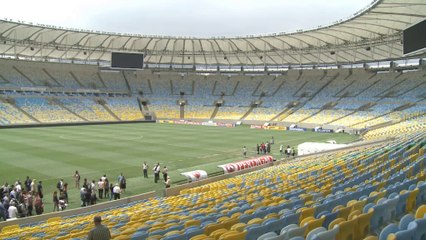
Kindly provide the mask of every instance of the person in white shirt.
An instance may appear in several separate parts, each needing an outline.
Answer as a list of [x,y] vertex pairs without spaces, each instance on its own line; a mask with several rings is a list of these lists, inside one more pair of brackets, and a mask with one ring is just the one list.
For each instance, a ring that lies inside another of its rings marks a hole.
[[143,168],[143,172],[144,178],[148,178],[148,172],[147,168],[148,170],[148,166],[146,162],[144,162],[142,168]]
[[18,216],[18,211],[16,207],[15,208],[15,203],[11,203],[8,209],[9,219],[16,219]]
[[168,188],[170,188],[171,184],[171,180],[170,176],[168,176],[166,181],[163,183],[165,183],[165,187]]
[[283,144],[281,144],[279,149],[281,157],[284,153],[284,148]]
[[120,199],[121,190],[118,183],[117,182],[114,188],[113,187],[114,200]]
[[164,181],[167,181],[168,173],[168,169],[165,165],[162,171]]
[[288,144],[286,151],[287,158],[288,157],[290,157],[291,151],[291,149],[289,145]]
[[22,190],[22,188],[20,183],[18,180],[18,184],[14,187],[16,188],[16,192],[19,194]]
[[30,187],[30,191],[34,194],[36,191],[36,179],[32,179],[34,180],[32,181]]
[[158,162],[157,165],[153,168],[154,174],[155,175],[154,182],[157,183],[160,178],[160,170],[161,172],[160,168],[160,164]]
[[101,200],[103,197],[104,185],[104,181],[101,179],[103,178],[99,179],[98,184],[98,195]]
[[92,180],[92,183],[90,183],[90,188],[92,192],[96,192],[96,187],[95,180]]

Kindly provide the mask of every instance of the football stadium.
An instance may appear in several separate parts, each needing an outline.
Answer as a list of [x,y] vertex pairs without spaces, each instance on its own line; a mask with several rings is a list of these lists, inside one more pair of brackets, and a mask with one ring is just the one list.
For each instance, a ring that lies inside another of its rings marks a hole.
[[212,37],[149,35],[100,31],[49,25],[4,18],[0,22],[0,239],[22,239],[241,240],[425,240],[426,235],[426,3],[422,0],[375,0],[348,17],[324,26],[294,31],[242,36]]

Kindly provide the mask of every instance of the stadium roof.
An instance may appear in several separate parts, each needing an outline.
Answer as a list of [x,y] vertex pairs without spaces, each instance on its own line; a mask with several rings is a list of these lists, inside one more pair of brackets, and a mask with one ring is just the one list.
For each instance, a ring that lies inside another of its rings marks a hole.
[[251,66],[310,65],[339,64],[378,61],[402,58],[402,30],[409,26],[422,20],[426,17],[426,2],[422,0],[375,0],[367,7],[347,19],[337,21],[331,25],[309,30],[302,30],[291,33],[280,33],[259,36],[198,38],[187,37],[151,36],[132,34],[124,34],[65,28],[46,25],[36,25],[18,21],[0,20],[0,55],[7,56],[40,59],[52,59],[106,62],[110,61],[110,53],[114,51],[137,52],[145,53],[145,63],[152,64],[182,65],[235,66]]

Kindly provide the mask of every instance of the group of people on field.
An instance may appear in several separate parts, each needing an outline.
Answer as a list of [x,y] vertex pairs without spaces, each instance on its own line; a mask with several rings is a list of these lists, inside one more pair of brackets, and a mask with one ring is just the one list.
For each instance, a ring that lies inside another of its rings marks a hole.
[[31,216],[35,214],[39,215],[44,212],[43,195],[43,188],[41,180],[37,182],[36,179],[31,179],[28,175],[23,185],[19,179],[13,184],[8,184],[7,182],[0,187],[0,221],[4,221],[8,219],[14,219],[20,217],[24,217]]
[[75,183],[75,187],[80,190],[81,207],[97,204],[96,203],[98,199],[104,199],[115,200],[120,199],[121,193],[125,192],[126,186],[126,179],[122,172],[118,177],[116,185],[110,182],[106,175],[101,176],[98,181],[92,180],[90,183],[85,177],[81,189],[80,184],[81,176],[77,170],[74,175]]
[[[160,163],[157,163],[153,168],[154,178],[154,182],[157,184],[160,179],[160,173],[162,174],[164,182],[166,188],[169,188],[171,185],[171,179],[169,175],[168,174],[168,168],[165,166],[161,169]],[[143,174],[144,178],[148,178],[148,169],[149,167],[147,163],[145,161],[142,165]]]
[[[39,215],[44,212],[43,196],[43,190],[42,181],[37,181],[28,176],[23,184],[19,179],[13,184],[8,184],[7,182],[0,187],[0,221],[4,220],[31,216],[35,214]],[[119,176],[115,184],[109,181],[105,173],[98,181],[94,180],[90,181],[86,178],[83,179],[83,183],[81,184],[82,177],[77,169],[73,176],[75,183],[75,188],[79,189],[80,193],[81,207],[95,205],[98,199],[116,200],[120,199],[121,195],[126,189],[126,179],[122,172]],[[56,185],[56,190],[52,192],[53,211],[60,211],[65,210],[69,203],[68,194],[68,184],[61,178]],[[157,183],[160,179],[161,173],[167,189],[171,186],[171,179],[168,173],[168,169],[165,165],[162,169],[158,162],[153,169],[154,175],[154,182]],[[144,178],[148,178],[148,165],[145,161],[143,164],[143,174]]]
[[288,157],[294,156],[293,157],[296,155],[296,151],[294,147],[290,147],[290,145],[286,145],[288,146],[284,149],[284,145],[282,143],[280,146],[280,154],[281,156],[286,155]]
[[[274,145],[275,141],[273,136],[272,136],[270,141],[263,142],[259,144],[256,144],[256,151],[258,155],[261,154],[270,154],[272,145]],[[289,147],[291,146],[287,145],[286,149],[282,143],[279,148],[280,154],[282,156],[284,155],[288,157],[294,156],[296,155],[296,151],[294,147]],[[242,151],[244,157],[247,157],[247,153],[248,151],[246,146],[243,146]]]
[[[270,142],[268,139],[268,141],[256,144],[256,151],[258,155],[261,154],[270,154],[272,145],[273,145],[275,141],[273,136],[272,135]],[[248,151],[246,146],[243,146],[242,151],[244,157],[247,157],[247,153]]]

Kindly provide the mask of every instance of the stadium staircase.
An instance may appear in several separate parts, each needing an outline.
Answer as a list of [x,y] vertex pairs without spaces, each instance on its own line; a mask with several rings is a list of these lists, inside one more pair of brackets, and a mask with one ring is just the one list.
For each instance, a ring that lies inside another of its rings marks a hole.
[[376,103],[374,103],[370,102],[370,103],[365,104],[361,106],[357,109],[347,114],[342,116],[342,117],[337,118],[329,122],[325,123],[326,125],[329,124],[330,124],[337,121],[350,116],[358,112],[359,111],[363,111],[367,110],[376,105]]
[[[404,82],[408,80],[408,78],[406,78],[402,80],[397,82],[398,83],[394,84],[388,88],[376,95],[378,96],[375,97],[393,97],[394,93],[395,95],[395,90],[391,90],[394,89],[398,89],[398,85],[399,86],[404,83]],[[397,78],[396,76],[395,80]],[[398,76],[400,76],[399,74]]]
[[73,72],[70,72],[70,74],[72,77],[77,83],[80,87],[85,88],[85,87],[79,80]]
[[[312,101],[315,97],[316,96],[332,82],[339,76],[339,73],[337,73],[337,74],[330,78],[330,80],[328,81],[320,88],[310,96],[309,95],[308,99],[294,108],[291,109],[281,116],[279,121],[281,121],[283,120],[303,107],[307,102]],[[293,95],[296,96],[297,94],[297,92],[298,92],[309,82],[307,81],[306,81],[301,88],[297,89],[299,90]],[[317,111],[319,112],[314,113],[314,115],[318,114],[321,110]],[[302,95],[298,97],[305,97],[303,93]],[[325,77],[325,73],[324,76],[320,79],[322,79]],[[313,116],[313,115],[310,116],[306,118],[309,118]]]
[[274,91],[271,95],[271,96],[275,96],[277,92],[281,89],[284,84],[284,82],[283,80],[280,84]]
[[89,120],[83,117],[72,110],[64,105],[59,99],[52,98],[51,100],[50,98],[50,103],[54,104],[65,110],[69,112],[75,116],[83,120],[84,121],[89,122]]
[[219,106],[215,106],[214,112],[213,110],[211,117],[210,118],[210,119],[214,119],[216,116],[219,109]]
[[215,81],[213,85],[212,91],[211,94],[213,96],[218,96],[216,95],[215,94],[215,90],[217,86],[217,81]]
[[44,68],[41,70],[57,85],[55,86],[62,87],[63,87],[62,84],[59,83],[48,71]]
[[98,70],[97,74],[96,74],[103,87],[103,88],[107,88],[107,87],[102,77],[101,76],[99,71]]
[[254,105],[251,105],[247,112],[240,118],[240,121],[243,120],[252,112],[255,107]]
[[252,96],[258,96],[261,94],[257,95],[256,94],[256,93],[262,84],[262,81],[260,81],[257,85],[253,92],[252,91]]
[[[422,87],[422,85],[425,85],[426,83],[425,81],[421,82],[412,88],[409,89],[396,95],[393,96],[397,98],[402,96],[413,90],[417,89],[421,87]],[[426,77],[426,73],[425,75],[422,77]],[[423,88],[425,88],[425,86],[423,86]]]
[[[363,93],[368,91],[371,88],[382,80],[383,79],[379,79],[377,80],[368,86],[364,89],[359,92],[353,96],[349,96],[352,97],[357,97]],[[375,76],[376,75],[371,75],[373,76],[369,78],[371,78]]]
[[185,117],[185,105],[183,104],[184,105],[180,105],[180,119],[184,119]]
[[298,101],[294,101],[292,102],[291,102],[286,106],[284,110],[279,113],[274,117],[269,121],[280,121],[289,115],[293,107],[295,107],[299,105],[299,103]]
[[153,94],[153,90],[152,86],[151,81],[149,78],[147,81],[149,89],[150,89],[150,94]]
[[[173,97],[174,93],[173,89],[174,89],[173,85],[173,81],[171,80],[169,80],[170,84],[170,93]],[[179,95],[179,93],[175,94],[178,95]]]
[[234,96],[238,87],[240,83],[240,81],[237,81],[237,82],[231,94],[231,96]]
[[146,105],[142,104],[143,110],[149,112],[150,111],[148,105],[149,104],[144,104]]
[[[126,75],[125,73],[124,75],[124,71],[121,71],[121,73],[125,81],[128,91],[131,92],[131,88],[127,78]],[[151,92],[152,94],[152,91]]]
[[[357,125],[361,125],[370,121],[377,119],[381,117],[383,117],[393,112],[399,111],[403,111],[404,110],[412,107],[416,105],[415,103],[409,103],[402,105],[390,111],[380,115],[378,115],[372,118],[362,121],[359,122],[350,126],[351,127],[353,127]],[[372,126],[368,128],[373,128],[376,126]]]
[[7,84],[11,82],[9,81],[0,74],[0,84]]
[[300,88],[296,90],[296,91],[293,95],[293,97],[297,97],[297,96],[300,90],[301,91],[303,89],[306,84],[308,84],[308,81],[305,81],[301,86]]
[[195,91],[195,82],[193,79],[191,89],[191,95],[194,95]]
[[299,123],[303,122],[317,115],[323,111],[324,110],[329,110],[334,108],[338,103],[336,102],[330,102],[326,104],[320,109],[318,109],[320,110],[307,117],[299,121]]
[[[346,86],[334,95],[333,97],[340,98],[345,97],[349,95],[349,92],[345,90],[348,88],[353,85],[356,81],[357,80],[354,80],[352,81]],[[348,77],[350,76],[349,74]]]
[[118,121],[122,121],[121,120],[107,105],[106,101],[102,99],[101,99],[97,101],[95,99],[95,101],[101,105],[112,117]]
[[13,66],[13,69],[17,72],[22,76],[29,82],[34,86],[38,85],[26,75],[15,66]]
[[24,110],[20,108],[20,107],[16,105],[16,103],[15,99],[9,98],[8,99],[4,100],[8,103],[13,107],[15,108],[29,118],[34,121],[38,123],[41,123],[41,121],[40,121]]

